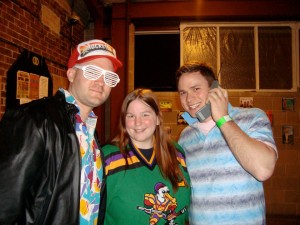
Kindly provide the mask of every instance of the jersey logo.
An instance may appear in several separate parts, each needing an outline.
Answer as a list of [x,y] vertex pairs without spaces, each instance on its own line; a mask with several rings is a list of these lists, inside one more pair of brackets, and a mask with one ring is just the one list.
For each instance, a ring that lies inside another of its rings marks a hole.
[[149,223],[150,225],[154,225],[156,224],[162,219],[166,221],[164,224],[169,225],[177,225],[177,223],[175,223],[175,219],[180,215],[186,212],[187,211],[187,207],[186,206],[177,212],[176,213],[177,203],[176,198],[172,197],[169,193],[170,193],[169,188],[163,183],[159,182],[154,185],[154,193],[146,193],[144,196],[144,203],[145,207],[138,206],[137,209],[143,211],[147,214],[149,215]]

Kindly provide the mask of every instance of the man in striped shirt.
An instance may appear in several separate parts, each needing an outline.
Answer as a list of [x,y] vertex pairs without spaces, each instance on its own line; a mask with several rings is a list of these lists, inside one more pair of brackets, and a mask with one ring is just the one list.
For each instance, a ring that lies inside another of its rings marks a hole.
[[[258,225],[266,224],[265,213],[265,203],[263,187],[263,181],[267,180],[273,173],[277,158],[277,152],[271,126],[268,118],[262,110],[255,108],[242,108],[232,107],[228,100],[228,92],[220,87],[210,89],[216,79],[212,69],[204,64],[195,62],[183,65],[176,71],[176,81],[181,103],[185,111],[183,117],[189,124],[182,132],[178,141],[185,151],[187,166],[191,178],[192,194],[190,213],[190,225]],[[208,116],[201,114],[202,119],[196,114],[208,101],[211,112]]]

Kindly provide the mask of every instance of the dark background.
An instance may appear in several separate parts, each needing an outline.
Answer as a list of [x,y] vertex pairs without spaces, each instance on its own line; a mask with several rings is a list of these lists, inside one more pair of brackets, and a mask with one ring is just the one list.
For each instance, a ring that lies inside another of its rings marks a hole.
[[147,34],[143,35],[135,35],[135,60],[134,83],[134,88],[149,88],[155,91],[168,92],[173,91],[177,91],[176,87],[175,76],[175,71],[179,68],[180,64],[180,34]]

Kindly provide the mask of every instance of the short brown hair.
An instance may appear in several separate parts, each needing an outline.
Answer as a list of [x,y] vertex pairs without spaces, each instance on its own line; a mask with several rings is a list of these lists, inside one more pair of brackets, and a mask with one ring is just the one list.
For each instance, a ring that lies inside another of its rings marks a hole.
[[182,75],[186,73],[200,72],[201,75],[205,77],[209,84],[210,86],[214,80],[218,80],[217,79],[213,70],[210,66],[205,63],[203,63],[196,61],[192,61],[194,62],[190,62],[183,65],[176,71],[175,80],[176,78],[176,85],[178,89],[178,86],[179,80]]

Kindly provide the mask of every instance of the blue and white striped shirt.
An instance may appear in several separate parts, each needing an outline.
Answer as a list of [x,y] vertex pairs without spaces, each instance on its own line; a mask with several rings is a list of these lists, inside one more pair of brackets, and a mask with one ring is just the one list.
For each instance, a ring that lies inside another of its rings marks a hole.
[[[187,166],[191,180],[192,190],[192,195],[190,213],[190,225],[261,225],[266,224],[265,215],[265,203],[263,187],[263,183],[255,179],[252,175],[245,171],[235,158],[217,126],[215,126],[205,135],[197,126],[198,121],[183,129],[179,139],[179,143],[186,152],[186,158]],[[268,118],[262,110],[255,108],[240,108],[232,107],[229,103],[229,114],[236,124],[248,135],[271,146],[277,151],[274,140],[271,126]]]

